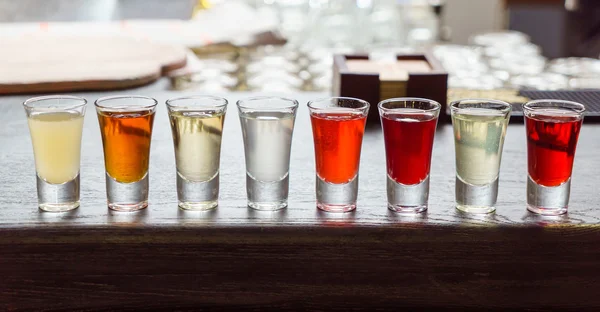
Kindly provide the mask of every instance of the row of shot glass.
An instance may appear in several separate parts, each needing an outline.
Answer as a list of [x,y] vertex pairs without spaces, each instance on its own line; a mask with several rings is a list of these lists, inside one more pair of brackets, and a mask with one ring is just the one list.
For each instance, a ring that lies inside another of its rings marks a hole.
[[[24,103],[31,135],[36,165],[39,208],[45,211],[67,211],[79,207],[79,176],[81,141],[84,115],[87,101],[80,97],[56,95],[31,98]],[[393,98],[378,103],[386,150],[388,208],[399,213],[419,213],[428,209],[429,177],[433,144],[441,105],[433,100],[414,98]],[[104,153],[108,208],[119,211],[135,211],[148,206],[148,173],[150,146],[155,109],[158,103],[155,99],[142,96],[115,96],[98,99],[95,103],[101,132]],[[561,214],[567,212],[572,165],[579,132],[583,119],[584,105],[575,102],[551,100],[539,100],[524,104],[528,151],[527,205],[530,211],[542,214]],[[495,211],[497,197],[502,149],[512,105],[501,101],[481,99],[469,99],[451,103],[456,155],[456,208],[467,213],[487,213]],[[328,212],[346,212],[356,209],[360,156],[369,103],[360,99],[335,97],[308,101],[315,148],[317,207]],[[223,127],[228,101],[223,98],[211,96],[193,96],[171,99],[167,103],[176,157],[178,206],[190,210],[208,210],[218,206],[220,153]],[[243,135],[247,175],[246,184],[248,207],[260,210],[278,210],[288,206],[290,152],[298,101],[277,97],[256,97],[237,101]]]

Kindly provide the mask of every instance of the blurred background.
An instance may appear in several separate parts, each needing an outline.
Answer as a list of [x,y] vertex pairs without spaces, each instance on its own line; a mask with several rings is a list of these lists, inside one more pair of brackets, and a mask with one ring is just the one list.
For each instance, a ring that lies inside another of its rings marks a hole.
[[[449,74],[448,87],[455,90],[500,90],[523,89],[544,90],[591,89],[600,87],[600,0],[270,0],[0,0],[0,53],[6,78],[0,74],[0,93],[22,93],[32,89],[14,87],[51,82],[112,79],[133,81],[131,77],[118,74],[130,71],[133,78],[148,77],[142,83],[151,83],[155,77],[127,66],[128,60],[137,61],[146,57],[148,63],[163,56],[132,53],[135,47],[123,48],[123,38],[180,47],[185,51],[185,62],[177,61],[176,52],[160,65],[165,88],[206,92],[241,91],[282,92],[305,91],[330,91],[332,87],[332,56],[337,53],[366,53],[373,59],[385,59],[396,54],[432,53]],[[112,62],[110,66],[92,66],[94,61],[110,54],[112,59],[129,53],[129,57]],[[68,65],[82,53],[91,55],[92,60],[79,60],[83,65]],[[98,38],[104,49],[90,43],[89,38]],[[64,44],[67,40],[71,43],[81,41],[84,48]],[[120,47],[108,48],[117,37]],[[34,49],[35,53],[23,55],[24,49]],[[137,85],[130,83],[111,87],[118,88]],[[30,66],[26,74],[22,73],[23,66]],[[49,54],[51,64],[44,70]]]

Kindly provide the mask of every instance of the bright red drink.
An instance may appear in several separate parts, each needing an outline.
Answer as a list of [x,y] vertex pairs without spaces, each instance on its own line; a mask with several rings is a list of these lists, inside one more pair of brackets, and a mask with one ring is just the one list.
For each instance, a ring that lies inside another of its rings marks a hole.
[[405,112],[393,113],[389,113],[382,116],[382,125],[384,133],[388,176],[396,182],[408,185],[419,184],[429,176],[431,160],[432,150],[437,121],[436,114],[429,112],[420,112],[416,109],[404,109]]
[[567,181],[571,176],[575,151],[582,122],[581,115],[576,113],[563,110],[553,109],[545,109],[526,117],[526,129],[528,145],[528,172],[531,179],[540,185],[553,187],[558,186]]
[[353,179],[358,173],[362,141],[366,120],[366,115],[362,113],[341,109],[331,112],[321,112],[311,113],[311,119],[314,138],[317,175],[326,182],[338,184],[347,183]]

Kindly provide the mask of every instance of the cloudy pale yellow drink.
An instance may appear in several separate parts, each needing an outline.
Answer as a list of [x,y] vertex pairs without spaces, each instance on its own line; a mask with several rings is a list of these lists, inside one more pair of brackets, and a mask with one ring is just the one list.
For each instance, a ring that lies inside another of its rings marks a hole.
[[187,112],[175,111],[170,114],[175,149],[176,163],[178,173],[184,178],[189,181],[207,181],[215,177],[219,170],[221,143],[221,138],[223,127],[225,112]]
[[32,140],[37,174],[43,180],[49,183],[56,184],[60,184],[68,182],[72,180],[78,175],[80,166],[80,159],[81,141],[83,122],[83,115],[77,112],[65,112],[34,113],[28,117],[28,122]]

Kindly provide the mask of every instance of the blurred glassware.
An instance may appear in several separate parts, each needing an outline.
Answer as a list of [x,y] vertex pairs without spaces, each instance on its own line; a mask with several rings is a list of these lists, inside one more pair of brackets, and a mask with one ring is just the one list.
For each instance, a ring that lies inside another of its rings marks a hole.
[[498,70],[503,70],[507,71],[510,75],[533,74],[538,74],[543,72],[546,65],[546,61],[544,57],[538,56],[529,56],[509,55],[505,55],[499,58],[489,59],[489,65],[491,69]]
[[327,64],[323,62],[319,63],[314,63],[308,66],[306,69],[311,75],[312,76],[317,77],[325,75],[332,72],[332,64]]
[[297,73],[301,70],[297,63],[289,60],[282,56],[273,55],[271,56],[266,56],[258,60],[252,61],[247,65],[246,69],[247,73],[251,74],[274,70],[278,71],[282,71],[290,73]]
[[[540,48],[534,44],[522,40],[528,39],[515,32],[503,32],[474,35],[471,40],[479,43],[479,45],[438,45],[433,48],[433,53],[440,61],[449,74],[449,87],[456,88],[489,90],[505,88],[516,88],[521,86],[529,88],[551,89],[553,90],[565,88],[566,81],[564,76],[547,75],[543,74],[546,64],[546,59],[540,55]],[[507,37],[509,41],[502,44],[493,44],[495,39],[500,41],[502,37]],[[545,82],[548,86],[542,86]],[[536,79],[537,75],[541,76]]]
[[482,51],[481,48],[469,45],[444,44],[439,44],[433,47],[433,52],[435,56],[439,59],[443,58],[450,54],[451,55],[456,55],[461,56],[467,59],[480,59],[482,55]]
[[270,92],[298,91],[303,89],[305,81],[296,75],[283,72],[273,71],[270,71],[247,77],[247,85],[250,90]]
[[474,75],[470,77],[459,77],[455,76],[449,77],[448,82],[448,88],[455,88],[475,90],[488,90],[501,89],[504,85],[503,81],[491,75]]
[[330,64],[333,62],[332,56],[336,54],[350,54],[355,52],[356,50],[352,48],[348,47],[334,48],[330,48],[319,46],[306,45],[300,49],[311,62],[316,62]]
[[483,64],[472,64],[468,65],[466,64],[462,64],[447,65],[443,65],[447,72],[452,76],[467,78],[476,76],[485,75],[489,74],[489,69],[487,65],[482,63]]
[[431,45],[436,42],[438,37],[439,25],[439,20],[435,13],[428,2],[423,0],[414,0],[410,1],[398,1],[399,4],[404,12],[403,16],[406,24],[406,42],[408,46],[419,48],[423,48]]
[[395,61],[397,55],[408,54],[412,54],[418,51],[414,48],[401,45],[387,44],[373,44],[365,47],[365,52],[367,52],[371,60],[383,61],[390,60]]
[[596,76],[597,77],[577,77],[569,79],[569,87],[572,89],[600,89],[600,77]]
[[572,77],[592,77],[600,75],[600,60],[596,59],[590,58],[568,57],[570,58],[561,58],[555,59],[549,62],[548,67],[548,71],[561,74]]
[[259,60],[265,57],[270,56],[276,56],[281,57],[289,61],[297,61],[303,57],[303,53],[294,45],[287,44],[282,46],[270,45],[260,46],[253,49],[249,54],[249,58],[252,60]]
[[482,57],[482,50],[478,47],[459,45],[443,44],[445,45],[438,45],[433,47],[433,55],[439,60],[450,76],[471,77],[487,73],[490,70]]
[[474,35],[469,38],[469,43],[473,45],[485,47],[494,46],[512,46],[524,44],[529,42],[530,40],[529,36],[521,32],[513,31],[499,31],[497,32],[485,32]]
[[271,93],[290,93],[299,91],[299,89],[292,86],[284,82],[280,81],[275,81],[275,80],[267,83],[256,85],[249,86],[249,90],[258,92]]
[[500,80],[505,82],[509,80],[511,76],[509,72],[504,70],[491,70],[490,73],[493,76],[499,79]]
[[288,39],[292,44],[296,44],[302,37],[303,32],[306,30],[309,19],[309,10],[310,8],[308,0],[276,0],[274,2],[279,21],[280,31],[284,37]]
[[188,54],[186,67],[169,73],[171,87],[176,90],[181,90],[203,88],[202,91],[225,90],[236,90],[238,85],[240,73],[242,69],[237,60],[229,52],[224,54],[218,53],[202,53],[200,57],[190,51]]
[[483,63],[482,54],[482,50],[479,48],[471,46],[461,45],[443,44],[445,45],[437,45],[433,47],[433,53],[435,57],[439,60],[444,63],[461,62],[459,63],[479,64]]
[[566,76],[559,74],[546,72],[533,75],[520,75],[512,77],[509,82],[510,87],[518,89],[550,90],[563,90],[569,88],[569,80]]
[[[249,49],[228,60],[212,61],[202,69],[203,73],[194,76],[203,86],[265,91],[282,92],[302,90],[317,91],[330,90],[332,82],[332,64],[334,54],[367,53],[372,60],[395,60],[395,55],[420,52],[433,43],[437,37],[439,18],[432,9],[432,0],[244,0],[259,10],[269,11],[281,21],[281,31],[289,38],[286,46],[265,46]],[[600,75],[600,61],[593,59],[569,58],[549,62],[546,72],[546,59],[541,56],[540,47],[530,42],[527,35],[514,31],[481,32],[470,38],[471,45],[440,44],[433,46],[433,53],[440,61],[449,74],[449,87],[462,88],[470,90],[489,90],[509,88],[532,88],[544,90],[594,86],[598,83],[593,75]],[[567,79],[584,76],[584,79]]]
[[225,73],[232,74],[237,71],[239,67],[237,63],[233,61],[221,59],[200,59],[197,63],[195,69],[200,70],[216,70]]
[[237,89],[238,79],[214,70],[203,70],[170,77],[172,88],[176,90],[182,90],[202,88],[213,90],[233,91]]
[[312,80],[311,89],[310,91],[330,91],[332,87],[332,78],[333,80],[332,74],[327,74],[329,75],[324,75],[315,79]]
[[395,0],[373,0],[371,13],[369,14],[368,27],[371,33],[371,42],[375,44],[382,43],[401,46],[406,43],[406,39],[405,26],[403,12],[404,12]]
[[514,45],[498,45],[488,46],[484,48],[483,53],[486,57],[491,58],[500,58],[507,55],[515,56],[513,55],[526,56],[537,56],[541,55],[541,48],[533,43],[525,43]]
[[318,46],[327,47],[351,47],[356,46],[358,40],[364,31],[356,19],[357,13],[356,6],[352,5],[347,5],[347,0],[330,0],[324,7],[313,12],[313,18],[308,31],[310,35],[307,41]]
[[[318,79],[325,76],[330,77],[332,76],[333,66],[333,56],[337,54],[349,54],[354,53],[354,50],[350,48],[321,48],[307,46],[303,48],[303,52],[309,64],[306,68],[306,71],[311,75],[312,79]],[[318,89],[320,87],[315,87]]]

